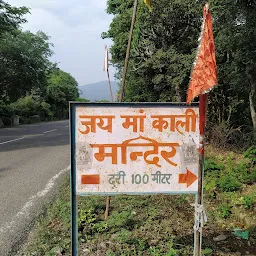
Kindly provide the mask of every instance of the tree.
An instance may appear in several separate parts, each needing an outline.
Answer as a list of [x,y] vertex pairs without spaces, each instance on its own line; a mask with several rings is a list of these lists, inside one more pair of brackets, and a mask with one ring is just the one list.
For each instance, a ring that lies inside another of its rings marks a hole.
[[[194,58],[197,45],[197,40],[200,29],[201,7],[194,1],[189,0],[183,1],[177,0],[173,1],[165,0],[158,0],[152,13],[149,13],[143,2],[139,1],[129,66],[127,76],[125,95],[125,100],[130,101],[184,101],[191,68]],[[102,34],[102,38],[111,38],[115,44],[111,47],[112,61],[121,74],[123,65],[127,43],[132,11],[133,1],[115,0],[109,0],[108,5],[107,12],[115,15],[111,24],[108,32]]]
[[[152,1],[153,11],[149,13],[142,0],[140,0],[137,13],[126,83],[125,96],[125,101],[185,101],[186,94],[190,73],[196,52],[202,19],[202,8],[205,1],[184,0],[160,0]],[[226,127],[224,137],[231,136],[228,134],[233,134],[232,129],[236,130],[244,140],[246,136],[240,134],[253,130],[256,138],[256,57],[256,29],[256,0],[225,0],[221,1],[211,0],[210,5],[212,11],[218,72],[218,86],[210,94],[209,115],[208,124],[212,128],[217,125]],[[107,12],[114,15],[112,22],[107,32],[102,33],[102,38],[111,38],[114,43],[111,48],[112,62],[117,70],[116,76],[120,79],[122,74],[133,6],[133,0],[108,0]]]
[[255,32],[256,21],[255,17],[256,13],[256,1],[246,0],[242,0],[232,1],[226,0],[221,2],[213,0],[213,16],[216,17],[214,22],[216,47],[217,54],[218,78],[220,86],[211,97],[212,105],[216,105],[211,113],[212,117],[217,114],[215,121],[222,122],[227,121],[229,125],[236,126],[252,126],[254,129],[254,133],[256,133],[256,116],[255,112],[256,102],[256,95],[255,91],[256,87],[256,30]]
[[8,32],[4,33],[0,39],[0,83],[1,99],[6,102],[13,102],[22,97],[33,88],[40,88],[42,93],[46,84],[48,68],[50,67],[50,63],[48,59],[52,54],[50,47],[51,45],[48,41],[49,37],[41,31],[34,34],[30,32],[23,32],[16,29],[15,33],[10,33]]
[[25,7],[18,7],[20,8],[14,7],[12,6],[2,0],[0,0],[0,37],[1,37],[3,33],[13,31],[20,27],[19,26],[19,25],[26,22],[26,20],[23,16],[28,13],[29,13],[29,9]]
[[75,89],[78,85],[77,81],[68,73],[63,71],[57,67],[53,69],[49,77],[48,82],[53,85],[72,85]]
[[34,115],[38,115],[39,116],[41,120],[43,120],[49,116],[51,116],[50,107],[50,105],[44,101],[44,100],[40,95],[40,91],[38,90],[30,90],[32,91],[25,96],[20,98],[15,102],[11,104],[10,103],[10,108],[13,109],[14,113],[18,115],[28,119],[32,116]]
[[78,84],[77,82],[70,74],[63,71],[58,68],[55,68],[50,75],[48,79],[48,84],[46,93],[47,97],[47,101],[51,104],[53,110],[59,118],[60,117],[66,117],[66,116],[68,112],[68,105],[69,101],[74,101],[79,97],[78,88],[77,89]]
[[25,7],[16,8],[11,6],[4,1],[0,0],[0,115],[7,118],[11,117],[14,113],[27,118],[31,115],[38,113],[43,118],[54,117],[50,107],[49,103],[51,104],[51,108],[58,117],[64,117],[68,112],[68,101],[76,100],[79,95],[76,80],[69,74],[57,68],[57,64],[51,63],[48,58],[53,54],[51,47],[53,46],[49,41],[49,37],[44,33],[40,31],[35,34],[28,31],[24,32],[20,30],[20,25],[27,21],[23,16],[28,13],[29,9]]

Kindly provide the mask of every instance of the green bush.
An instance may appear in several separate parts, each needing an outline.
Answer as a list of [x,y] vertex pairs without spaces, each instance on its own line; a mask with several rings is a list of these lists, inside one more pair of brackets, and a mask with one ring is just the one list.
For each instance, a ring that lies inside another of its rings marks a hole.
[[9,104],[4,104],[1,100],[0,103],[0,116],[1,118],[5,117],[10,118],[14,115],[14,111],[12,106]]
[[86,233],[91,233],[93,231],[96,220],[96,215],[93,208],[89,208],[91,209],[79,209],[78,214],[78,229],[81,230],[85,229],[86,231]]
[[215,171],[219,172],[224,169],[224,165],[221,163],[216,163],[213,159],[209,158],[211,159],[205,159],[204,165],[204,169],[205,173],[213,172],[217,172]]
[[219,189],[223,192],[230,192],[237,191],[241,189],[241,184],[235,176],[231,173],[227,173],[219,178],[217,182]]
[[231,171],[236,178],[242,183],[246,184],[250,184],[251,182],[250,171],[248,167],[248,163],[244,162],[246,161],[241,161],[240,163],[231,167]]
[[121,229],[120,231],[116,233],[114,238],[113,239],[113,240],[118,242],[121,243],[131,243],[131,240],[132,242],[134,236],[132,232],[128,230],[124,229]]
[[202,255],[212,255],[213,251],[213,250],[209,248],[204,248],[206,249],[202,250],[201,254],[202,252]]
[[11,117],[7,117],[5,116],[1,118],[5,126],[11,126],[12,124],[12,118]]
[[15,114],[28,118],[31,116],[39,115],[43,119],[44,119],[50,115],[50,105],[44,101],[43,100],[42,98],[36,95],[31,94],[19,99],[19,100],[11,104],[11,106],[13,109]]
[[231,210],[231,206],[225,203],[221,204],[218,208],[218,211],[221,217],[225,219],[229,217],[230,217],[231,213],[232,213]]
[[205,175],[204,188],[207,194],[207,195],[210,199],[214,199],[216,196],[216,191],[218,187],[218,181],[222,173],[225,169],[224,170],[224,165],[221,163],[217,162],[211,158],[207,159],[205,159],[204,166]]
[[134,222],[132,214],[128,211],[124,211],[119,213],[115,211],[114,210],[107,220],[107,223],[110,229],[114,232],[115,232],[121,228],[129,229],[133,228]]
[[90,100],[83,98],[79,98],[81,97],[78,98],[74,101],[79,102],[90,102]]
[[159,256],[163,255],[163,251],[158,248],[157,248],[154,246],[153,246],[148,249],[150,250],[148,250],[151,255],[152,256]]
[[254,161],[254,150],[252,146],[245,154],[246,159],[242,160],[237,164],[235,157],[231,156],[226,159],[225,165],[216,161],[212,159],[205,159],[205,177],[204,188],[210,198],[215,198],[217,190],[219,190],[222,192],[231,192],[240,190],[243,184],[253,184],[256,180],[256,166],[253,165]]
[[209,197],[209,198],[214,199],[216,196],[216,180],[213,178],[208,177],[207,179],[206,177],[204,184],[204,188],[206,192]]
[[244,159],[246,160],[241,160],[240,163],[236,164],[233,160],[230,164],[229,162],[228,171],[232,176],[233,176],[241,183],[245,184],[249,184],[249,185],[256,181],[256,166],[254,166],[250,160],[248,162],[248,159]]
[[50,119],[53,115],[53,114],[50,110],[50,104],[46,103],[45,101],[41,101],[40,105],[39,106],[40,115],[42,119],[44,119],[48,117],[50,117]]
[[244,157],[248,159],[255,167],[256,163],[256,146],[253,146],[249,148],[244,152]]
[[243,199],[243,204],[245,208],[245,209],[249,209],[253,208],[256,203],[256,195],[254,194],[249,194],[251,195],[246,195],[242,197]]
[[251,172],[251,176],[250,174],[251,177],[251,181],[253,182],[256,182],[256,167],[254,167]]

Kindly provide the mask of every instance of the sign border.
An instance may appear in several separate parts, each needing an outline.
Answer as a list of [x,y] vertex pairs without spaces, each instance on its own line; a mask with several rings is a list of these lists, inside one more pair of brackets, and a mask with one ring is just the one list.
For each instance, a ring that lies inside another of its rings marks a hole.
[[[76,136],[76,111],[76,107],[86,106],[105,107],[109,106],[120,107],[126,106],[127,107],[139,107],[137,106],[146,107],[178,107],[176,108],[183,107],[187,108],[192,107],[199,107],[199,102],[195,102],[188,105],[184,102],[178,103],[169,102],[163,103],[159,102],[147,102],[143,103],[139,102],[131,103],[123,102],[119,103],[99,102],[100,103],[92,102],[80,102],[71,101],[69,104],[69,118],[70,126],[69,124],[70,136],[71,151],[70,168],[70,181],[71,215],[71,255],[74,256],[78,255],[78,227],[77,223],[78,218],[77,207],[77,196],[90,196],[99,195],[103,196],[118,195],[148,195],[167,194],[172,195],[187,194],[191,194],[195,195],[195,203],[197,202],[198,192],[179,191],[177,192],[157,192],[133,193],[129,192],[125,193],[88,193],[76,193],[76,158],[75,160],[76,152],[75,148]],[[196,237],[196,231],[194,231],[194,237]],[[194,247],[194,256],[195,254],[195,245]]]
[[115,103],[109,102],[105,103],[99,102],[100,103],[90,102],[86,103],[76,102],[70,102],[70,114],[71,112],[70,121],[71,147],[71,180],[72,190],[76,196],[82,196],[99,195],[103,196],[124,195],[149,195],[166,194],[173,195],[186,194],[190,194],[194,195],[198,192],[183,191],[171,192],[166,191],[164,192],[125,192],[127,193],[119,192],[108,192],[76,193],[76,158],[75,160],[76,153],[76,119],[75,121],[76,115],[76,107],[86,106],[93,107],[116,107],[114,108],[123,107],[132,107],[130,108],[137,107],[166,107],[164,108],[173,107],[178,108],[183,107],[187,108],[194,107],[199,107],[199,103],[191,103],[191,105],[187,105],[185,102],[179,103],[172,103],[174,102],[166,103],[158,103],[153,102],[137,103],[138,102],[133,103],[129,103],[125,102],[119,103],[120,102]]

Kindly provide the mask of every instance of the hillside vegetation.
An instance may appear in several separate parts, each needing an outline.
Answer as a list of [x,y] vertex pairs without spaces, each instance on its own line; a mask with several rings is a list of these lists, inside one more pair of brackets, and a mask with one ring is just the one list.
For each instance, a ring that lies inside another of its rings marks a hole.
[[0,127],[12,125],[13,116],[20,116],[20,123],[29,123],[44,120],[50,120],[68,118],[68,101],[75,100],[78,98],[78,83],[71,75],[59,69],[56,63],[52,63],[49,59],[53,54],[53,46],[50,42],[50,37],[41,31],[34,34],[28,31],[22,31],[20,26],[26,22],[25,15],[29,13],[29,9],[25,7],[16,8],[1,0],[0,3],[0,64]]
[[[139,0],[138,7],[127,76],[124,101],[141,102],[178,102],[186,100],[186,93],[192,66],[198,44],[202,19],[202,9],[205,1],[183,0],[158,0],[152,1],[153,11],[149,12],[143,1]],[[210,94],[208,113],[208,139],[217,146],[246,149],[256,141],[256,115],[255,111],[256,103],[256,29],[256,0],[238,0],[234,1],[226,0],[219,1],[215,0],[209,0],[213,21],[213,26],[218,74],[218,84]],[[102,38],[111,38],[114,43],[110,50],[113,64],[117,70],[117,77],[121,78],[124,62],[134,0],[108,0],[106,12],[114,16],[107,32],[102,33]]]
[[[238,255],[256,255],[256,116],[255,112],[256,102],[256,0],[210,0],[210,4],[212,12],[218,72],[218,85],[210,93],[207,122],[207,140],[204,183],[204,202],[209,220],[203,228],[203,255],[233,256]],[[79,235],[79,255],[135,256],[156,256],[193,255],[193,244],[194,200],[192,195],[173,196],[165,195],[153,195],[149,196],[111,196],[110,216],[104,221],[105,197],[79,197],[78,223]],[[144,0],[140,0],[137,15],[127,76],[124,101],[131,102],[176,102],[185,101],[187,87],[198,43],[202,18],[202,8],[205,1],[185,0],[152,0],[153,9],[150,13],[144,4]],[[36,230],[30,235],[28,244],[18,255],[70,255],[70,201],[67,180],[62,189],[58,200],[47,207],[47,214],[39,219]],[[112,64],[116,67],[118,79],[122,76],[133,5],[133,0],[108,0],[106,11],[114,17],[108,31],[102,33],[102,38],[109,38],[113,40],[113,45],[110,50],[112,55]]]
[[[79,255],[96,256],[102,255],[113,256],[132,256],[136,255],[147,256],[170,256],[179,255],[186,256],[193,255],[193,233],[194,211],[193,205],[195,198],[191,195],[174,196],[164,195],[154,195],[150,196],[117,196],[111,197],[110,217],[104,221],[105,197],[95,196],[79,197],[78,225],[79,233]],[[256,255],[256,148],[252,147],[243,155],[220,150],[207,145],[206,150],[207,154],[205,166],[205,180],[204,185],[205,191],[204,200],[207,211],[208,221],[203,229],[203,255],[233,256],[238,255]],[[70,195],[68,189],[69,179],[67,179],[63,186],[58,200],[47,207],[47,217],[43,216],[37,221],[36,229],[28,238],[29,244],[19,252],[18,256],[41,256],[70,255]],[[224,240],[215,241],[220,234]]]

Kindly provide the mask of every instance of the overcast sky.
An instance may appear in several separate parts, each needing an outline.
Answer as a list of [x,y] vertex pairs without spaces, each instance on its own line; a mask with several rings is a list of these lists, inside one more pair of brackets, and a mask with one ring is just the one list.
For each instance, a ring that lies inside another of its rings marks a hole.
[[[107,0],[5,0],[10,4],[16,6],[25,6],[30,8],[31,14],[26,16],[28,22],[23,26],[24,30],[29,30],[34,33],[40,30],[51,36],[50,42],[54,43],[54,55],[52,61],[59,63],[59,67],[73,76],[78,81],[79,85],[83,85],[100,81],[107,80],[107,74],[103,72],[104,54],[104,44],[111,45],[111,40],[102,40],[100,36],[103,31],[107,31],[112,17],[105,12]],[[110,68],[110,75],[113,80],[113,69]]]

